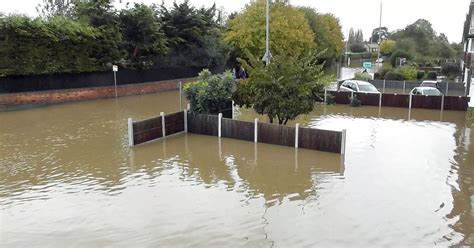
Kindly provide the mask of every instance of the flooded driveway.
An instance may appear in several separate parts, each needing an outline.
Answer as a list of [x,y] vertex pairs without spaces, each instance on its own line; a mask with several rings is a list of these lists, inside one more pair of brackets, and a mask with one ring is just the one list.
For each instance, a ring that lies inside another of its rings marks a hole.
[[[318,107],[316,111],[297,120],[304,125],[321,128],[348,130],[346,158],[333,154],[190,134],[170,137],[163,141],[153,142],[130,150],[127,146],[127,118],[141,119],[178,110],[180,103],[176,92],[59,105],[21,111],[0,113],[0,246],[101,247],[105,246],[190,247],[381,247],[420,247],[474,245],[474,134],[464,121],[464,112],[413,110],[409,117],[407,109],[366,107],[354,108],[343,106]],[[251,110],[238,110],[238,119],[253,120],[256,116]]]

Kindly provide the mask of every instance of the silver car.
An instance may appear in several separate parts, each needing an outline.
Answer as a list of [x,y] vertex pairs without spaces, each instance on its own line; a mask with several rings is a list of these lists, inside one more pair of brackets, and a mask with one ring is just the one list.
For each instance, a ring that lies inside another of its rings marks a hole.
[[353,92],[370,93],[374,93],[378,94],[380,93],[374,85],[365,81],[351,80],[347,80],[342,83],[340,87],[340,91]]
[[417,95],[434,96],[442,96],[442,94],[438,89],[431,87],[416,87],[409,93],[412,95]]

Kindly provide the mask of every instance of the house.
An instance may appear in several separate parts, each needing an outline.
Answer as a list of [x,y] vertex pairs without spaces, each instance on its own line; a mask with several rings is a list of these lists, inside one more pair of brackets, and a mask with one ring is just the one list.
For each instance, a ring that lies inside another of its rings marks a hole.
[[464,52],[464,57],[462,65],[463,65],[463,81],[466,85],[466,95],[470,95],[472,77],[471,64],[472,54],[474,51],[473,40],[474,42],[474,0],[471,0],[468,13],[464,24],[463,36]]
[[365,43],[365,46],[367,51],[372,53],[376,53],[379,52],[379,48],[380,49],[378,44],[376,43]]

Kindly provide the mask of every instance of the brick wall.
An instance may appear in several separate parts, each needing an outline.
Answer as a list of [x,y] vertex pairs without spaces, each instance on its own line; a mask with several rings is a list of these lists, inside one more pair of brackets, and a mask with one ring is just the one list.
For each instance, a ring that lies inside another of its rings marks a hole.
[[[0,94],[0,110],[4,110],[27,105],[37,105],[52,104],[96,99],[111,98],[115,97],[115,91],[113,86],[107,86],[105,87],[84,88],[76,89],[46,91],[34,92],[18,93]],[[194,78],[187,78],[185,79],[180,79],[138,84],[117,86],[117,91],[119,96],[126,96],[144,94],[160,92],[173,90],[177,90],[179,82],[187,83],[196,79]]]

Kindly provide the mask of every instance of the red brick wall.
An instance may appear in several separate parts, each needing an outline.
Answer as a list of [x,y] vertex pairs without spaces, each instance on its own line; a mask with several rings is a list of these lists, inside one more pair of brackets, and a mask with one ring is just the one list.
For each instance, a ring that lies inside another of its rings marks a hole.
[[[111,87],[104,87],[86,88],[62,90],[18,93],[4,94],[0,94],[0,110],[12,107],[24,105],[32,105],[51,104],[77,101],[98,99],[115,97],[115,91],[113,86]],[[178,82],[188,83],[196,79],[193,78],[189,78],[185,79],[181,79],[138,84],[126,85],[118,86],[117,90],[118,96],[124,96],[144,94],[160,92],[174,90],[178,89]]]

